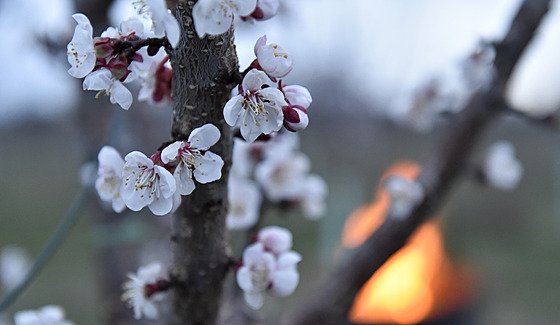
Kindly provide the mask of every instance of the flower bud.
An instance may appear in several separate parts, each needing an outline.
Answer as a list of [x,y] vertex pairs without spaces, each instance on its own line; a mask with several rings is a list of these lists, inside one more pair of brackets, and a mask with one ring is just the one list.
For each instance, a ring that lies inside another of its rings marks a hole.
[[105,58],[113,54],[114,50],[111,43],[112,43],[110,38],[108,37],[96,37],[93,39],[95,54],[97,58]]

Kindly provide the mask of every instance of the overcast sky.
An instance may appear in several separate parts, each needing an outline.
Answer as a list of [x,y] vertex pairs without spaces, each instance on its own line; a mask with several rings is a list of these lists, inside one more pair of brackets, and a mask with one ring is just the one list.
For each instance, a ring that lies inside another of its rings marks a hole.
[[[377,100],[389,101],[433,75],[452,68],[481,40],[499,39],[504,33],[520,1],[516,0],[425,0],[421,1],[403,0],[283,0],[283,15],[266,22],[254,24],[237,23],[236,40],[242,69],[253,59],[253,44],[258,37],[267,34],[270,42],[278,43],[295,57],[295,70],[289,77],[290,83],[303,83],[311,75],[321,75],[323,71],[333,70],[350,86],[365,97],[375,95]],[[3,49],[0,53],[0,88],[0,125],[36,114],[45,116],[61,114],[73,107],[80,85],[67,75],[64,63],[53,61],[28,35],[35,34],[70,38],[74,25],[70,16],[73,11],[70,0],[23,0],[0,2],[0,31],[3,36]],[[560,17],[555,0],[553,12],[549,15],[536,47],[523,63],[524,68],[515,85],[512,97],[518,106],[547,108],[559,106],[560,65],[557,52],[560,36]]]

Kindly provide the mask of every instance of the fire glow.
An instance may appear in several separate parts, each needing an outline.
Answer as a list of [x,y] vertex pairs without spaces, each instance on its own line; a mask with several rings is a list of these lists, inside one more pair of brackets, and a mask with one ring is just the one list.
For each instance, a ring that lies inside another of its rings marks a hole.
[[[463,267],[457,265],[446,255],[439,222],[431,220],[419,227],[411,237],[408,243],[390,258],[366,283],[359,292],[350,311],[349,320],[354,323],[363,324],[414,324],[439,318],[454,312],[469,301],[472,295],[473,282],[471,274]],[[347,218],[343,233],[342,241],[344,246],[350,248],[358,246],[374,232],[384,221],[390,204],[390,197],[380,185],[376,198],[372,203],[357,210]],[[400,175],[412,180],[416,178],[420,171],[420,166],[413,162],[399,162],[390,167],[383,176],[380,183],[389,175]]]

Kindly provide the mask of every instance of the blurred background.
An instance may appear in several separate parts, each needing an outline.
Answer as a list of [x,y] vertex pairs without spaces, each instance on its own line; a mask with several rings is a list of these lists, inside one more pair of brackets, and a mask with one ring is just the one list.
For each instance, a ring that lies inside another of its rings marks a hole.
[[[268,222],[291,228],[294,234],[294,249],[302,254],[300,286],[292,298],[268,298],[263,313],[280,313],[299,303],[335,264],[343,261],[348,252],[341,247],[341,236],[346,218],[359,207],[373,201],[383,171],[400,160],[427,161],[444,132],[446,119],[441,117],[427,127],[417,127],[400,118],[402,102],[428,81],[454,74],[462,61],[480,44],[502,38],[520,0],[462,0],[388,1],[282,0],[280,15],[269,21],[255,24],[236,21],[236,42],[242,70],[253,60],[254,41],[263,34],[293,55],[296,66],[285,82],[307,86],[313,95],[309,127],[300,133],[301,149],[312,159],[312,172],[323,177],[329,186],[326,215],[319,221],[310,221],[298,215],[272,216]],[[129,14],[124,1],[117,1],[109,12],[105,10],[112,1],[0,1],[0,30],[4,38],[0,59],[0,167],[0,249],[9,245],[21,246],[31,256],[36,256],[79,189],[84,164],[93,161],[101,145],[112,144],[123,154],[135,150],[151,152],[170,137],[171,108],[152,108],[135,100],[129,112],[125,112],[102,96],[95,101],[95,92],[82,93],[80,82],[67,75],[66,46],[74,31],[73,12],[86,12],[95,27],[94,37]],[[513,116],[503,116],[486,131],[472,158],[473,165],[481,161],[489,144],[504,139],[513,142],[525,171],[519,186],[510,193],[488,188],[468,176],[460,180],[438,214],[448,258],[468,269],[464,300],[443,317],[451,324],[560,324],[560,255],[560,177],[559,133]],[[17,311],[55,304],[65,307],[69,318],[79,324],[99,324],[114,301],[104,300],[105,291],[119,291],[125,273],[135,271],[140,262],[151,258],[136,253],[135,247],[165,237],[168,220],[142,213],[111,214],[94,196],[69,238],[21,298],[9,309],[8,316]],[[557,57],[560,19],[557,1],[553,1],[553,8],[514,75],[508,94],[512,107],[537,115],[550,114],[560,105],[560,61]],[[129,269],[116,267],[110,271],[120,274],[106,281],[107,255],[120,256],[129,263]]]

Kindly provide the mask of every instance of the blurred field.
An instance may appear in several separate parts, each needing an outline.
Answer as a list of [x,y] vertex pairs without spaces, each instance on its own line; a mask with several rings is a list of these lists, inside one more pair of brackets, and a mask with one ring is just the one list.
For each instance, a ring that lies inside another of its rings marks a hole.
[[[509,139],[515,144],[525,169],[524,177],[518,189],[508,194],[485,188],[468,179],[462,180],[448,198],[442,211],[445,233],[450,255],[472,267],[477,277],[476,300],[467,308],[475,324],[554,324],[560,322],[557,302],[560,298],[559,274],[560,222],[558,200],[560,153],[557,147],[559,134],[516,120],[507,119],[499,122],[485,136],[474,158],[480,157],[486,144],[499,139]],[[328,213],[321,222],[312,222],[292,213],[288,218],[272,217],[270,222],[289,227],[294,231],[294,249],[303,254],[301,285],[292,299],[268,298],[264,311],[279,312],[305,298],[316,283],[335,262],[345,258],[340,253],[340,234],[345,217],[357,207],[370,201],[382,172],[394,161],[404,159],[427,160],[441,130],[429,136],[418,135],[363,114],[344,114],[344,118],[330,114],[327,103],[314,103],[310,128],[301,133],[302,150],[311,157],[314,172],[324,177],[329,186]],[[15,244],[22,246],[32,255],[37,253],[70,203],[79,186],[77,175],[85,151],[80,142],[82,132],[74,118],[70,118],[50,124],[29,124],[14,129],[1,131],[0,137],[2,180],[0,184],[0,246]],[[62,248],[11,311],[38,307],[47,304],[58,304],[66,308],[69,318],[80,324],[97,324],[99,292],[96,282],[98,273],[95,256],[96,247],[92,239],[91,214],[85,213]],[[160,114],[163,125],[167,119]]]

